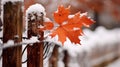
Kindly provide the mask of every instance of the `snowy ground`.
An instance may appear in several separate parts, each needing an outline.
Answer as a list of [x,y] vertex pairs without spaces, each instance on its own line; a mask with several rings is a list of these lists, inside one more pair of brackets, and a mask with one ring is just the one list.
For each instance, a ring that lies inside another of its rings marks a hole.
[[[120,29],[118,29],[108,30],[103,27],[99,27],[94,31],[90,31],[92,30],[85,29],[84,32],[85,35],[82,37],[81,38],[81,44],[83,45],[73,45],[69,43],[71,42],[68,42],[65,44],[61,50],[63,49],[64,50],[62,51],[67,50],[70,56],[70,58],[69,67],[73,67],[73,66],[77,67],[81,66],[79,67],[94,67],[92,66],[97,65],[107,60],[113,59],[114,58],[119,55],[120,55],[120,40],[119,42],[120,36]],[[62,66],[63,67],[64,67],[64,65],[61,60],[60,58],[58,65],[63,65]],[[60,66],[58,66],[60,67],[62,67]]]
[[120,67],[120,59],[117,60],[107,66],[108,67]]
[[[86,29],[84,30],[85,36],[82,37],[81,42],[82,45],[72,45],[69,41],[64,44],[66,45],[62,46],[62,48],[58,51],[60,52],[58,64],[58,67],[64,67],[64,65],[62,61],[64,55],[63,55],[62,51],[67,50],[70,56],[70,60],[69,67],[92,67],[92,65],[98,64],[105,60],[108,60],[115,57],[117,55],[119,55],[120,57],[120,40],[119,42],[120,36],[120,29],[118,29],[108,30],[103,27],[100,27],[98,28],[94,31],[93,31]],[[118,60],[114,62],[107,66],[108,67],[120,67],[120,59],[118,59]],[[26,52],[23,56],[23,59],[21,60],[25,60],[26,58]],[[26,67],[26,64],[23,64],[22,67]],[[2,63],[1,65],[1,60],[0,62],[0,67],[1,67]],[[49,65],[45,64],[46,66],[44,67],[49,67],[47,66]]]

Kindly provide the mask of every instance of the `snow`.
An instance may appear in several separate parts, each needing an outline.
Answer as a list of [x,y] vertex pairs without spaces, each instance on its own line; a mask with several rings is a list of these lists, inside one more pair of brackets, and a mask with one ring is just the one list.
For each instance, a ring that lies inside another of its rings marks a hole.
[[[6,43],[4,43],[4,47],[3,44],[1,43],[1,45],[0,45],[0,50],[2,50],[3,48],[11,47],[11,46],[14,46],[14,41],[13,40],[8,40]],[[2,42],[2,41],[1,41]]]
[[[22,56],[22,62],[26,60],[27,58],[27,50],[25,50],[24,54]],[[22,67],[27,67],[27,62],[23,64],[22,63]],[[27,45],[25,45],[22,46],[22,52],[23,50],[26,46]]]
[[[81,41],[81,45],[76,44],[78,45],[73,44],[75,45],[73,45],[68,38],[64,45],[60,50],[67,50],[69,55],[70,55],[69,67],[70,66],[72,65],[72,67],[74,66],[78,67],[81,66],[88,67],[92,67],[92,65],[95,65],[100,63],[106,60],[108,60],[114,58],[117,54],[119,50],[118,51],[119,47],[117,46],[120,46],[120,40],[119,42],[120,36],[120,29],[118,28],[119,29],[108,30],[103,27],[99,27],[94,31],[92,31],[88,29],[84,29],[83,32],[84,32],[84,36],[80,36]],[[58,64],[59,66],[62,62],[62,60],[59,60],[60,64]],[[98,55],[96,59],[95,56],[95,55]],[[101,53],[102,51],[102,54],[99,55],[99,53]],[[58,57],[61,58],[63,57]],[[75,65],[74,63],[75,61]],[[105,53],[106,52],[108,53]]]
[[31,15],[30,19],[32,20],[36,18],[36,16],[34,14],[36,13],[38,17],[42,16],[42,12],[44,17],[45,16],[46,16],[45,8],[40,4],[33,4],[35,5],[31,5],[26,11],[26,22],[28,22],[29,18],[28,20],[29,15]]
[[120,59],[117,60],[107,66],[108,67],[120,67]]
[[[26,18],[25,22],[26,20],[25,29],[26,29],[24,33],[23,34],[24,37],[27,37],[28,25],[28,21],[30,20],[33,21],[31,20],[36,20],[37,17],[37,20],[41,20],[41,17],[43,17],[43,20],[47,22],[48,21],[50,21],[50,19],[44,16],[46,16],[45,8],[40,4],[36,4],[38,3],[34,4],[30,6],[29,7],[26,11],[26,13],[25,20]],[[36,14],[38,16],[33,15]],[[42,26],[37,26],[40,27]]]
[[79,28],[75,28],[77,27],[73,28],[74,31],[79,30],[81,29]]
[[[44,15],[45,16],[46,16],[45,9],[41,4],[33,4],[35,5],[31,5],[26,11],[26,22],[28,18],[29,13],[30,14],[38,13],[36,14],[39,16],[43,15],[41,13],[41,11]],[[32,16],[31,19],[35,19],[35,16]]]
[[[118,28],[111,30],[107,30],[107,29],[103,27],[99,27],[94,31],[92,31],[88,29],[85,29],[83,30],[84,34],[85,35],[80,37],[81,41],[81,45],[77,44],[76,45],[70,42],[70,41],[67,37],[67,41],[64,43],[64,47],[63,45],[62,47],[60,41],[58,44],[58,36],[53,37],[55,38],[48,37],[48,38],[44,40],[51,43],[57,44],[61,46],[61,48],[59,48],[59,52],[60,54],[59,56],[58,67],[64,67],[64,65],[63,60],[62,62],[64,56],[62,52],[65,50],[67,50],[70,56],[69,67],[73,67],[73,66],[77,67],[81,66],[82,67],[82,66],[87,67],[93,67],[91,66],[99,63],[100,63],[105,60],[109,60],[110,58],[114,58],[116,56],[117,50],[113,50],[113,49],[117,49],[113,47],[120,45],[120,41],[119,40],[120,36],[119,32],[120,34],[120,30],[119,28],[117,29]],[[38,38],[33,36],[29,39],[23,40],[22,44],[23,43],[32,43],[39,42]],[[105,55],[101,55],[101,56],[96,58],[92,58],[92,55],[93,57],[95,53],[99,53],[99,51],[106,52],[104,51],[109,50],[111,53]],[[115,67],[119,66],[118,67],[120,66],[119,64],[120,64],[119,60],[117,61],[116,61],[108,66],[109,67],[114,67],[114,65]],[[14,41],[13,40],[10,40],[6,43],[4,44],[10,45],[10,46],[14,44]],[[49,57],[44,60],[44,67],[48,67],[48,59]],[[28,52],[24,52],[26,53],[23,55],[22,61],[24,61],[26,58],[26,54]],[[51,49],[50,47],[50,52],[52,52],[53,48],[54,45],[53,44]],[[26,63],[21,66],[26,67]],[[24,45],[23,47],[25,47]],[[111,50],[113,51],[110,51]],[[118,65],[116,66],[115,65],[116,65]]]
[[[49,65],[48,66],[49,61],[49,57],[50,58],[53,51],[53,49],[55,45],[54,43],[50,43],[50,41],[47,45],[49,45],[49,49],[50,48],[47,56],[43,61],[43,63],[44,67],[48,67]],[[46,48],[44,48],[44,51],[45,51]],[[46,53],[44,52],[43,53],[46,55]],[[45,43],[43,44],[46,45]]]
[[34,43],[41,42],[37,39],[39,38],[35,36],[33,36],[29,39],[23,39],[22,43],[28,44],[32,45]]
[[69,15],[68,18],[72,18],[76,15]]
[[58,42],[58,35],[56,35],[56,36],[52,38],[51,36],[48,36],[44,41],[50,42],[55,44],[59,46],[62,46],[62,44],[59,40]]
[[81,12],[80,17],[85,16],[89,15],[88,14],[88,12],[84,12],[86,13],[82,13]]
[[51,20],[49,18],[45,17],[44,18],[44,22],[51,22]]
[[63,49],[68,51],[69,55],[74,57],[78,56],[77,55],[80,51],[81,46],[79,44],[75,44],[77,45],[71,43],[71,41],[67,38],[66,42],[64,44]]

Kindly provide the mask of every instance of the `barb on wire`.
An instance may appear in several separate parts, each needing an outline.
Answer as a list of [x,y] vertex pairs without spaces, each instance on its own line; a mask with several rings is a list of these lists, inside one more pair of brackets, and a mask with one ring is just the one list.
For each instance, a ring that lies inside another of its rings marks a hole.
[[[28,46],[29,48],[29,43],[24,49],[22,52],[22,57],[24,53],[27,48]],[[26,57],[28,58],[24,61],[22,61],[22,64],[26,63],[29,59],[31,57]],[[33,47],[32,47],[29,52],[31,52],[27,54],[31,55],[29,54],[31,54]]]
[[[54,42],[52,42],[44,40],[45,41],[38,41],[40,42],[36,41],[32,42],[31,41],[27,42],[23,41],[25,42],[14,43],[14,42],[11,44],[4,43],[0,43],[0,50],[6,49],[7,48],[19,46],[23,45],[27,45],[26,46],[23,50],[21,55],[23,56],[24,53],[27,48],[30,44],[39,43],[44,42],[44,49],[43,47],[44,50],[43,55],[43,59],[45,59],[49,56],[50,56],[51,43],[52,44],[57,44]],[[26,63],[29,59],[29,57],[24,61],[21,63]],[[29,52],[30,55],[31,52],[33,48],[34,50],[34,47],[32,47]],[[0,59],[1,61],[2,55],[1,53]],[[26,40],[27,40],[27,39],[26,38]],[[32,46],[33,45],[31,45],[31,46]]]
[[[50,50],[50,49],[52,46],[50,45],[54,43],[44,42],[44,46],[43,50],[44,48],[43,57],[44,60],[51,55]],[[27,57],[27,59],[23,61],[22,60],[22,64],[26,63],[29,59],[31,57]],[[24,53],[26,49],[27,49],[29,45],[28,45],[23,49],[22,53],[22,57]],[[32,50],[36,48],[34,47],[32,47],[29,52],[28,54],[31,55]],[[53,47],[54,47],[54,46],[53,45]]]

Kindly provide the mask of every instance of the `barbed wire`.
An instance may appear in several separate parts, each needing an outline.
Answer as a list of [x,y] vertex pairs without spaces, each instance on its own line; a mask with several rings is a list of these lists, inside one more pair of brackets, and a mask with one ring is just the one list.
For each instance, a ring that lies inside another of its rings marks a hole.
[[[0,50],[2,50],[6,48],[14,47],[18,46],[31,44],[38,43],[42,43],[43,41],[43,43],[47,42],[56,44],[57,45],[61,45],[61,44],[51,41],[44,40],[42,41],[31,42],[33,41],[29,42],[25,43],[27,42],[20,42],[12,44],[7,45],[6,43],[0,43]],[[29,38],[23,37],[21,38],[24,40],[29,40]],[[4,38],[0,37],[1,40],[4,40],[2,39]]]
[[[24,53],[28,46],[33,46],[31,45],[30,44],[38,43],[42,43],[43,42],[44,44],[43,50],[44,48],[43,55],[43,59],[45,59],[50,56],[50,52],[49,54],[50,50],[49,52],[51,45],[52,44],[56,44],[56,43],[48,41],[44,41],[46,40],[43,41],[35,42],[24,43],[26,42],[15,43],[11,45],[6,45],[6,43],[0,43],[0,50],[7,49],[5,48],[15,47],[19,46],[26,45],[22,52],[21,56],[23,56]],[[27,59],[23,61],[22,62],[22,63],[26,63],[29,59],[31,57],[27,57]],[[29,52],[28,54],[31,54],[31,51],[35,48],[32,47]],[[3,56],[1,52],[0,61],[2,57]]]

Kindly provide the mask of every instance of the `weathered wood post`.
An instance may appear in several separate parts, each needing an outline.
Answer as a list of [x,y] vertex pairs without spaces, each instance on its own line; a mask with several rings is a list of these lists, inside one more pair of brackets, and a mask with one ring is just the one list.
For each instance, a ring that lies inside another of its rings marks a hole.
[[68,67],[69,58],[70,58],[67,50],[64,51],[64,56],[63,60],[65,67]]
[[97,22],[94,24],[93,25],[92,27],[94,27],[90,29],[94,30],[99,26],[100,26],[99,13],[95,11],[94,14],[94,20]]
[[[27,55],[28,59],[27,66],[30,67],[43,67],[43,47],[44,45],[43,44],[45,43],[41,42],[40,43],[36,43],[31,46],[30,45],[27,49],[27,53],[29,53]],[[36,13],[32,14],[29,14],[28,19],[29,19],[28,24],[28,38],[32,37],[33,36],[40,36],[39,39],[41,41],[43,41],[44,37],[44,32],[42,30],[38,29],[38,26],[43,25],[43,18],[43,13],[41,13],[42,15],[40,16],[36,15],[38,14]],[[31,20],[30,17],[31,19],[31,15],[34,15],[35,17],[36,18]]]
[[59,51],[58,53],[59,46],[58,45],[54,45],[56,46],[54,47],[52,55],[49,60],[49,67],[58,67],[58,59]]
[[[15,43],[18,43],[22,41],[22,12],[21,8],[22,2],[18,1],[13,2],[15,3],[8,1],[10,2],[6,2],[3,6],[3,12],[4,10],[3,14],[4,12],[3,17],[3,23],[4,21],[3,28],[4,26],[3,31],[3,43],[5,43],[9,40],[14,40]],[[3,62],[2,67],[21,67],[21,53],[22,49],[21,51],[22,47],[20,46],[15,46],[17,47],[12,47],[3,49]],[[17,40],[16,38],[17,35]]]

